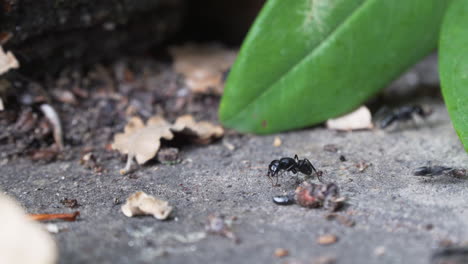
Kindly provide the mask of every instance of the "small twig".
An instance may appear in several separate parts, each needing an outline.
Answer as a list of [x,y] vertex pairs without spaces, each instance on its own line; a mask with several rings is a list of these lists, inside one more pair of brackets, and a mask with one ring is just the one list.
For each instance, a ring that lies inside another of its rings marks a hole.
[[53,126],[53,136],[59,150],[62,150],[64,146],[63,143],[63,134],[61,125],[59,117],[57,113],[51,105],[47,104],[43,104],[39,107],[45,116]]
[[70,221],[75,221],[76,219],[80,214],[80,212],[79,211],[75,211],[77,212],[66,214],[30,214],[29,216],[32,220],[41,221],[59,220]]

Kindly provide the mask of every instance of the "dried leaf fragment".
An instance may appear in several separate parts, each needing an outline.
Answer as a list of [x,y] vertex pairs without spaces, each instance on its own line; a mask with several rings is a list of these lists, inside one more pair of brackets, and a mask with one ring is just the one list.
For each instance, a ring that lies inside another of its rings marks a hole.
[[196,122],[193,117],[194,116],[189,115],[185,115],[178,118],[175,123],[171,129],[172,131],[177,132],[183,133],[194,137],[194,141],[201,144],[205,144],[209,143],[213,140],[222,137],[224,133],[224,129],[220,126],[215,125],[209,122],[205,121]]
[[185,81],[190,90],[195,93],[221,95],[223,91],[225,74],[229,69],[233,63],[237,55],[236,51],[229,49],[217,44],[205,45],[200,45],[186,44],[188,45],[177,47],[171,47],[169,50],[174,59],[174,70],[179,73],[183,74],[185,77]]
[[130,169],[131,162],[135,156],[138,164],[143,164],[155,156],[160,147],[160,140],[161,138],[169,140],[173,138],[173,134],[170,129],[171,125],[166,120],[159,116],[154,116],[149,119],[145,125],[139,117],[132,117],[124,129],[124,133],[119,133],[114,136],[114,140],[112,144],[112,148],[115,149],[124,154],[128,154],[127,164],[123,171],[124,173]]
[[5,53],[2,46],[0,46],[0,74],[6,73],[7,72],[11,69],[14,69],[19,68],[19,63],[13,54],[9,51]]
[[57,248],[52,238],[45,229],[35,222],[28,218],[20,206],[16,202],[0,193],[0,212],[2,212],[2,216],[0,219],[0,263],[17,264],[29,263],[42,264],[52,264],[57,262]]
[[368,108],[363,105],[356,110],[350,113],[335,119],[330,119],[325,123],[328,129],[344,131],[371,129],[373,128],[373,126],[371,114]]
[[222,137],[224,133],[224,129],[220,126],[218,126],[206,121],[196,122],[191,115],[185,115],[179,117],[173,125],[160,116],[154,116],[149,119],[146,124],[138,117],[131,118],[124,129],[124,133],[119,133],[114,136],[114,140],[111,147],[124,154],[128,154],[127,165],[121,170],[121,174],[127,173],[130,169],[133,159],[136,158],[138,164],[143,164],[154,157],[160,148],[161,143],[160,139],[173,140],[175,132],[188,136],[197,143],[205,144],[209,143],[213,140]]
[[160,220],[164,220],[168,218],[173,209],[167,201],[160,200],[141,191],[139,191],[129,196],[125,204],[121,208],[122,212],[128,217],[131,217],[141,215],[153,215],[156,219]]

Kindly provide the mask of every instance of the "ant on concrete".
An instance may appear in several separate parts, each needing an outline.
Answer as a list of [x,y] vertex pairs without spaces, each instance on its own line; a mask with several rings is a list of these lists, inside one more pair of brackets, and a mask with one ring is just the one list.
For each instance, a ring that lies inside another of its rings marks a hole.
[[384,129],[391,125],[393,123],[397,121],[405,121],[412,120],[416,114],[422,118],[426,118],[430,113],[425,111],[424,110],[421,106],[417,105],[413,105],[411,106],[404,106],[399,108],[395,110],[383,119],[381,120],[380,125],[381,128]]
[[[271,181],[273,186],[278,186],[278,182],[279,174],[282,170],[291,172],[294,174],[300,172],[310,177],[314,172],[322,183],[321,176],[321,172],[318,172],[308,159],[304,159],[300,160],[296,154],[294,158],[284,157],[279,160],[273,160],[268,167],[268,171],[267,175]],[[273,180],[272,177],[276,177],[276,183],[273,184]]]

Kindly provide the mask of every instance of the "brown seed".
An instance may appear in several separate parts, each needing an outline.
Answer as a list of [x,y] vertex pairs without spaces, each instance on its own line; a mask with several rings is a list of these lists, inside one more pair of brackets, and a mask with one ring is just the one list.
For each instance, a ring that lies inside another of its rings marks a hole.
[[317,243],[321,245],[330,245],[336,243],[338,240],[337,236],[330,234],[320,236],[317,240]]
[[277,248],[274,253],[274,256],[280,258],[285,257],[289,255],[289,251],[285,249],[281,248]]

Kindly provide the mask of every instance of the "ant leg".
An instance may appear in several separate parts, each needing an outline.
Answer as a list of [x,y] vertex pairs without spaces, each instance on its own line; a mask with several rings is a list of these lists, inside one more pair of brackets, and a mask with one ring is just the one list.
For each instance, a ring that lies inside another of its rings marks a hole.
[[294,158],[296,162],[299,162],[299,159],[296,153],[294,157]]

